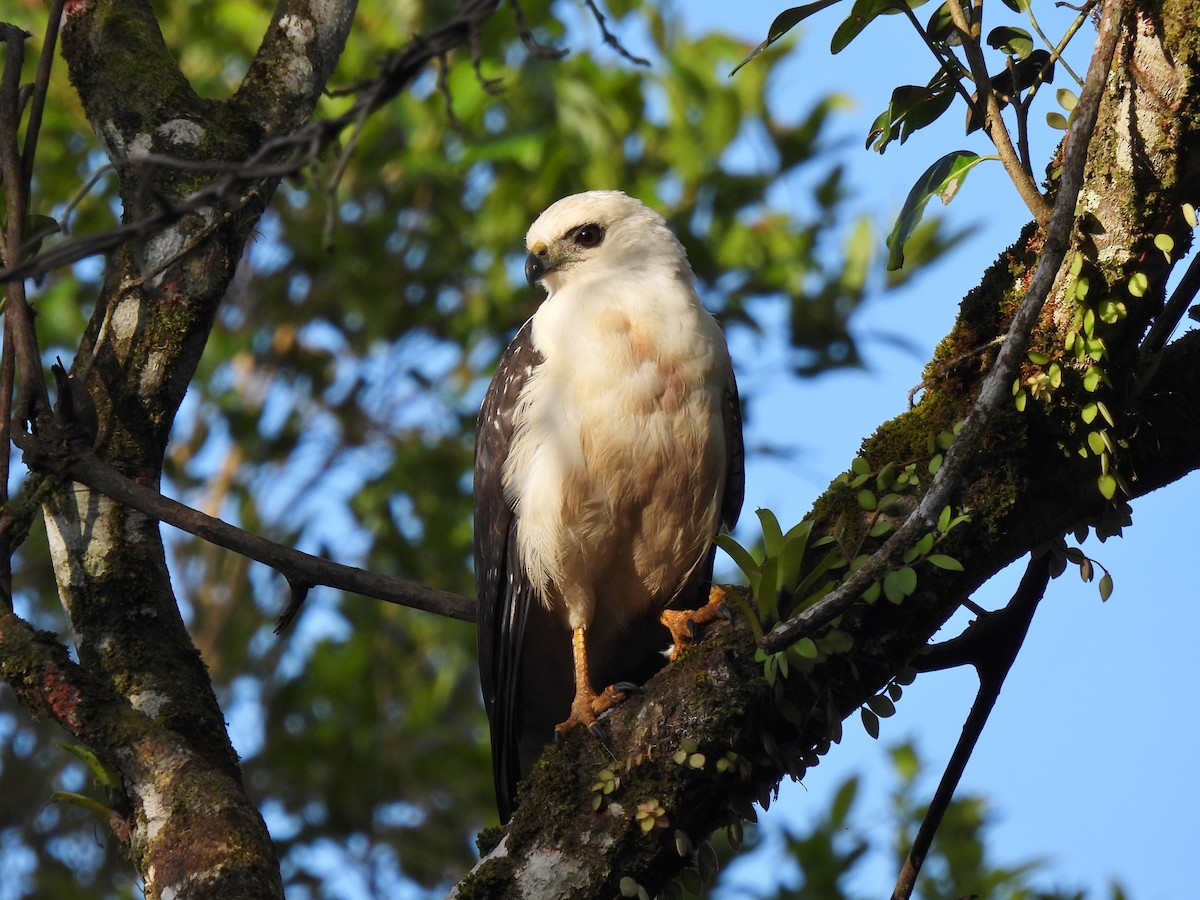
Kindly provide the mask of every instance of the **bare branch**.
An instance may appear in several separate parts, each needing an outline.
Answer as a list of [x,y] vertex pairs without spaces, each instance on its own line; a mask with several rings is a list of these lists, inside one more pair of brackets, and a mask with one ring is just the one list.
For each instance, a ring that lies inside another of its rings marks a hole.
[[1156,352],[1162,349],[1200,290],[1200,255],[1196,255],[1192,260],[1183,277],[1157,317],[1142,343],[1141,350],[1149,352]]
[[[29,184],[18,146],[19,125],[22,113],[20,76],[27,33],[9,24],[0,24],[0,33],[6,46],[4,70],[0,86],[0,180],[5,190],[6,222],[3,252],[3,263],[10,266],[19,260],[23,250],[25,222],[29,206]],[[48,408],[46,390],[42,377],[36,338],[22,280],[6,285],[5,335],[7,348],[11,347],[16,370],[20,377],[20,387],[16,402],[17,414],[27,419]]]
[[172,499],[123,475],[96,457],[90,449],[77,442],[58,442],[41,435],[17,431],[12,438],[25,455],[25,461],[31,468],[51,472],[99,491],[113,500],[210,542],[269,566],[282,573],[293,587],[322,585],[465,621],[475,621],[474,601],[459,595],[418,584],[376,574],[327,560],[277,543],[243,530]]
[[978,619],[958,641],[957,652],[967,651],[966,660],[976,667],[980,681],[979,689],[960,736],[906,858],[892,895],[892,900],[909,900],[932,842],[995,703],[1012,664],[1024,643],[1030,623],[1045,592],[1050,576],[1050,554],[1046,553],[1030,560],[1019,586],[1008,606],[984,619]]

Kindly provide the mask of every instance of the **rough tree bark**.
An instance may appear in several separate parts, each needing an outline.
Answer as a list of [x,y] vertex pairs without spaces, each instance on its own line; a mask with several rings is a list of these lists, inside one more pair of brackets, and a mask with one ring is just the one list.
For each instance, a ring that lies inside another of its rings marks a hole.
[[[948,542],[963,572],[923,569],[916,592],[902,603],[856,607],[839,625],[854,647],[824,656],[813,669],[767,685],[745,624],[722,625],[612,716],[612,754],[577,735],[544,756],[502,846],[461,883],[458,896],[616,896],[623,876],[654,892],[693,860],[687,846],[749,811],[786,774],[799,775],[826,750],[841,721],[905,668],[966,596],[1006,564],[1068,530],[1114,515],[1097,490],[1096,460],[1064,455],[1058,443],[1077,444],[1079,389],[1068,386],[1044,405],[1004,412],[988,431],[958,505],[972,511]],[[278,863],[261,818],[242,787],[239,768],[201,660],[184,629],[168,579],[157,522],[81,485],[47,475],[41,492],[59,588],[78,640],[78,664],[52,636],[35,632],[0,604],[0,672],[28,708],[50,716],[119,771],[124,787],[115,827],[126,835],[148,897],[281,897]],[[1076,246],[1084,253],[1094,298],[1105,290],[1124,297],[1129,314],[1104,334],[1108,383],[1103,399],[1129,449],[1116,457],[1133,499],[1200,467],[1200,335],[1194,332],[1163,349],[1152,377],[1138,341],[1162,305],[1168,262],[1152,243],[1156,234],[1172,235],[1176,249],[1191,240],[1179,208],[1200,196],[1199,0],[1144,0],[1123,36],[1108,84],[1081,200]],[[255,61],[237,95],[221,103],[197,97],[171,60],[147,0],[72,0],[65,15],[62,49],[88,117],[119,172],[127,222],[184,199],[215,177],[212,171],[137,164],[137,157],[153,153],[204,162],[244,160],[269,141],[305,124],[346,39],[354,4],[281,0]],[[245,242],[277,184],[274,177],[247,178],[230,195],[130,240],[113,252],[93,318],[72,369],[97,408],[97,453],[120,473],[157,487],[170,427]],[[1038,257],[1043,234],[1031,224],[964,301],[959,319],[929,367],[922,401],[866,440],[862,455],[874,469],[927,454],[926,441],[964,417]],[[847,547],[862,538],[864,517],[845,487],[836,484],[818,502],[812,515]],[[1034,347],[1056,354],[1081,303],[1064,288],[1050,299]],[[615,768],[621,783],[594,811],[592,785],[603,768]],[[1136,270],[1151,286],[1140,299],[1129,296],[1125,285]],[[704,762],[674,762],[685,741],[694,742]]]

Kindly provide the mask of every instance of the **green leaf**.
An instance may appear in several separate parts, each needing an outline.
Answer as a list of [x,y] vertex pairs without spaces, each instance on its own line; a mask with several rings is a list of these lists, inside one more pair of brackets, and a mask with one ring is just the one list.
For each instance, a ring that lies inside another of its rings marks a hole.
[[757,579],[751,579],[751,585],[753,594],[758,604],[764,622],[773,623],[778,620],[778,603],[777,599],[778,583],[778,557],[767,557],[763,563],[761,572]]
[[1107,500],[1111,500],[1115,494],[1117,486],[1116,478],[1111,473],[1105,473],[1100,476],[1098,480],[1098,488],[1103,497]]
[[1183,203],[1182,208],[1183,216],[1188,225],[1193,228],[1196,228],[1200,222],[1197,217],[1196,208],[1190,203]]
[[1149,284],[1148,277],[1143,272],[1135,272],[1130,277],[1128,287],[1129,293],[1133,296],[1141,298],[1146,293]]
[[80,794],[72,792],[57,790],[50,794],[47,802],[54,803],[67,803],[91,812],[105,822],[117,817],[116,812],[98,801]]
[[892,700],[885,695],[875,695],[868,700],[867,704],[870,710],[881,718],[886,718],[895,714],[895,706]]
[[1160,233],[1154,236],[1154,243],[1155,247],[1162,251],[1168,263],[1172,261],[1172,254],[1174,247],[1174,240],[1169,235]]
[[893,527],[891,520],[883,518],[879,518],[872,526],[867,535],[872,538],[879,538],[891,531]]
[[748,579],[759,572],[759,564],[748,551],[737,542],[731,535],[722,533],[716,537],[715,542],[733,561]]
[[780,587],[784,589],[790,589],[796,582],[802,565],[810,529],[797,534],[793,528],[784,538],[782,548],[779,554],[779,572],[778,579]]
[[1112,576],[1106,572],[1102,577],[1099,582],[1098,588],[1102,602],[1107,601],[1111,595],[1114,587]]
[[819,0],[817,2],[790,8],[779,14],[772,23],[769,29],[767,38],[750,52],[729,74],[730,78],[740,69],[763,52],[770,46],[781,38],[804,19],[833,5],[842,0]]
[[794,646],[797,653],[802,657],[808,659],[816,659],[819,655],[819,651],[817,646],[811,638],[805,637],[799,640]]
[[119,789],[123,783],[120,773],[106,764],[92,751],[83,745],[67,743],[57,743],[57,747],[70,753],[75,756],[87,766],[99,784],[109,789]]
[[886,597],[892,604],[900,604],[904,599],[915,591],[917,582],[916,572],[909,565],[888,572],[884,579],[883,590]]
[[[835,54],[839,53],[864,30],[874,19],[883,14],[894,14],[900,12],[904,5],[903,0],[856,0],[850,14],[836,30],[831,41],[831,52]],[[917,8],[927,0],[908,0],[908,8]]]
[[1049,111],[1045,116],[1047,125],[1056,130],[1066,131],[1069,126],[1068,119],[1060,113],[1056,111]]
[[1033,41],[1030,33],[1020,28],[1005,26],[1000,26],[991,30],[986,39],[988,45],[1005,53],[1023,59],[1029,55],[1033,48]]
[[904,261],[903,246],[921,221],[928,200],[936,195],[946,204],[952,199],[966,176],[973,167],[988,157],[983,157],[971,151],[957,150],[943,156],[927,169],[909,192],[895,225],[887,240],[889,251],[887,270],[892,271],[902,268]]
[[[953,17],[950,11],[950,0],[946,0],[933,13],[926,24],[926,33],[931,41],[940,42],[946,42],[954,46],[961,45],[961,37],[955,27]],[[960,0],[955,0],[961,4]]]
[[964,571],[963,564],[953,557],[945,554],[930,554],[926,559],[931,564],[938,568],[949,571]]
[[866,707],[862,707],[860,712],[863,724],[866,731],[873,739],[878,739],[880,730],[879,719],[877,715]]
[[876,509],[878,503],[875,493],[869,489],[859,490],[856,496],[857,503],[863,510],[872,511]]
[[895,463],[889,462],[881,469],[876,478],[876,482],[877,488],[881,491],[886,491],[891,489],[895,482],[896,476]]
[[950,107],[955,95],[953,83],[941,78],[928,86],[902,85],[894,89],[888,108],[876,118],[868,135],[866,144],[882,154],[888,144],[897,139],[902,145],[913,132],[932,124]]
[[767,557],[777,556],[782,546],[783,540],[782,530],[777,518],[771,510],[764,508],[757,508],[755,512],[760,522],[763,533],[765,552]]

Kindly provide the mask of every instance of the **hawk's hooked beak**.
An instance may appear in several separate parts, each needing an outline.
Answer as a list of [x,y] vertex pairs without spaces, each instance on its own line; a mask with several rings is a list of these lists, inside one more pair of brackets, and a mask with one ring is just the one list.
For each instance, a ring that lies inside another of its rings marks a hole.
[[553,266],[549,259],[548,247],[543,242],[538,242],[531,247],[525,262],[525,275],[527,282],[531,288],[535,286]]
[[544,259],[531,252],[526,258],[524,270],[527,282],[532,289],[542,278],[546,269],[546,264]]

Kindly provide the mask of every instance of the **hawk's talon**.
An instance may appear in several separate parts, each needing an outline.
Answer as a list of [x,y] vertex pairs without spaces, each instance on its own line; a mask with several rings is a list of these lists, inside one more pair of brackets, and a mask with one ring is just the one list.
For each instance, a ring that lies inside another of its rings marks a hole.
[[670,659],[676,658],[681,651],[696,639],[699,626],[715,621],[721,618],[731,622],[732,615],[724,603],[725,593],[723,589],[715,585],[711,589],[708,604],[696,610],[664,610],[660,615],[660,623],[670,631],[674,644],[669,652]]
[[629,695],[637,690],[637,686],[629,682],[618,682],[608,687],[599,694],[595,694],[588,685],[579,687],[571,706],[571,713],[565,721],[555,726],[555,741],[560,744],[563,736],[577,725],[585,725],[592,736],[606,745],[609,741],[607,729],[598,722],[598,718],[625,700]]

